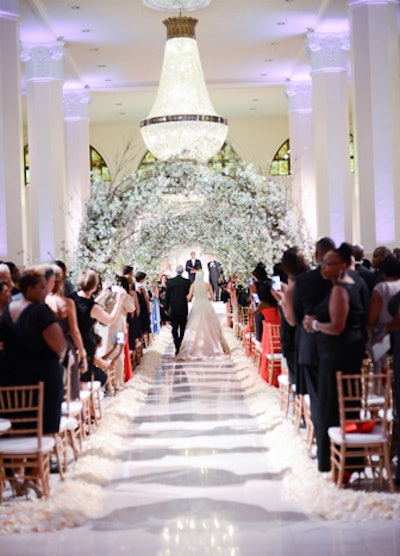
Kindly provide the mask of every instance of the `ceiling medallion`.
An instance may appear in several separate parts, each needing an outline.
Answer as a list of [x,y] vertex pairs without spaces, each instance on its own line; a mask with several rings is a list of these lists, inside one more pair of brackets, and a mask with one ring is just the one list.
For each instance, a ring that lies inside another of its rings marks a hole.
[[190,11],[202,9],[210,4],[211,0],[143,0],[143,2],[147,7],[158,10],[165,11]]

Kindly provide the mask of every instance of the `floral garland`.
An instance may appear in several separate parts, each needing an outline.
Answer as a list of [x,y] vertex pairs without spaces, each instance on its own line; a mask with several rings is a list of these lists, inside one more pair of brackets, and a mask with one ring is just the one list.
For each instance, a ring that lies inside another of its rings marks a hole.
[[162,260],[172,248],[181,245],[201,244],[204,250],[218,253],[228,274],[234,272],[243,277],[247,276],[255,263],[262,260],[270,270],[274,263],[280,260],[283,251],[294,244],[301,245],[306,257],[311,255],[311,241],[305,225],[294,212],[290,195],[290,184],[286,179],[271,181],[256,172],[252,165],[238,160],[232,167],[218,170],[202,163],[175,160],[167,162],[156,161],[149,176],[141,169],[117,183],[93,182],[92,195],[86,207],[84,219],[80,233],[80,247],[77,258],[71,265],[76,269],[90,267],[95,269],[103,276],[116,271],[126,263],[156,275]]

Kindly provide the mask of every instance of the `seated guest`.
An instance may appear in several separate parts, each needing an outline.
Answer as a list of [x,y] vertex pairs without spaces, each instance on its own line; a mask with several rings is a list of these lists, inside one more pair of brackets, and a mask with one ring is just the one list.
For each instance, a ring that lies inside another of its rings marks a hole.
[[[3,309],[9,303],[11,299],[11,291],[7,282],[3,280],[0,280],[0,325],[1,325]],[[0,327],[0,356],[3,349],[2,335],[1,326]]]

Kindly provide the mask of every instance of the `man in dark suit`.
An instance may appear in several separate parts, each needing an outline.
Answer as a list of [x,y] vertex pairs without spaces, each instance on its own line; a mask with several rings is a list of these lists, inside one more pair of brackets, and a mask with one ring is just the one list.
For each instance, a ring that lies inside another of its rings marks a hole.
[[364,253],[364,248],[360,245],[353,245],[353,253],[355,261],[355,271],[359,274],[366,284],[371,295],[372,291],[375,284],[374,274],[366,267],[365,267],[363,263]]
[[187,321],[188,311],[188,306],[187,297],[190,287],[190,281],[182,276],[183,270],[183,266],[179,264],[176,268],[177,276],[168,280],[166,286],[166,305],[172,328],[172,332],[175,348],[175,356],[179,351],[179,349],[182,342]]
[[318,400],[317,396],[318,388],[318,361],[315,335],[306,331],[303,326],[302,322],[305,315],[314,315],[315,309],[330,291],[332,284],[330,280],[324,280],[321,275],[320,268],[320,264],[325,254],[336,247],[331,238],[324,237],[319,240],[316,245],[315,257],[318,264],[317,268],[299,275],[296,277],[295,284],[293,291],[293,316],[298,329],[298,366],[302,373],[306,388],[306,390],[310,397],[310,406],[313,424],[316,431],[318,424]]
[[209,281],[212,287],[214,295],[214,301],[220,301],[220,286],[221,280],[223,276],[223,270],[221,264],[215,260],[215,256],[213,253],[210,257],[210,261],[207,263],[209,276]]
[[197,271],[202,269],[202,265],[200,260],[196,258],[196,254],[193,250],[190,255],[191,255],[191,259],[189,259],[186,263],[185,269],[188,274],[188,277],[190,281],[190,283],[194,282],[196,274]]

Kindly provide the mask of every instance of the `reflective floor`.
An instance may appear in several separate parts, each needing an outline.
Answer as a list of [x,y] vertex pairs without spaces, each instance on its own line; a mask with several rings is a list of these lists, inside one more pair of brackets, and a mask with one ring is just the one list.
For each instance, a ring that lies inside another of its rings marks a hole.
[[372,521],[357,523],[324,520],[304,513],[301,507],[293,505],[282,494],[282,472],[277,473],[267,467],[263,439],[265,431],[249,411],[243,392],[243,386],[230,359],[190,362],[173,360],[172,342],[164,354],[145,403],[126,434],[126,447],[121,461],[120,478],[105,487],[105,510],[102,516],[81,526],[52,533],[17,534],[0,536],[0,555],[24,555],[61,556],[69,554],[101,555],[130,554],[169,556],[210,555],[239,556],[291,555],[296,556],[344,555],[359,556],[394,556],[400,554],[400,526],[398,521]]

